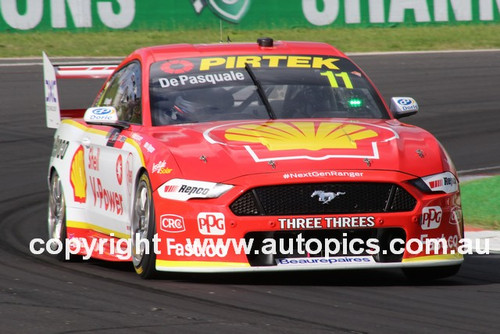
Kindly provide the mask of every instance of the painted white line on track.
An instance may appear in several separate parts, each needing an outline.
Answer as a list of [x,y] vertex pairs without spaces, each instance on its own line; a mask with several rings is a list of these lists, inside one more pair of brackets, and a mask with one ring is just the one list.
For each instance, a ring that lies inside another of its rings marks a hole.
[[353,52],[346,52],[345,54],[349,56],[370,56],[374,55],[378,56],[391,55],[413,55],[427,54],[462,53],[477,53],[500,52],[500,49],[478,49],[476,50],[438,50],[416,51],[395,51],[373,52],[359,52],[361,53]]
[[40,66],[43,64],[40,62],[36,62],[32,63],[20,63],[2,64],[0,62],[0,67],[14,67],[31,66]]
[[499,166],[495,166],[479,168],[458,171],[459,174],[470,173],[486,172],[494,170],[499,170],[500,172],[500,164]]
[[[417,51],[395,51],[373,52],[345,52],[349,57],[354,56],[380,56],[403,55],[441,54],[450,53],[479,53],[500,52],[500,49],[478,49],[476,50],[439,50]],[[50,57],[51,60],[56,62],[60,60],[61,61],[60,65],[75,64],[86,64],[90,62],[95,63],[106,63],[111,61],[115,62],[119,62],[125,58],[123,57],[111,56],[109,57]],[[30,66],[33,65],[42,65],[42,57],[20,57],[18,58],[10,57],[8,58],[0,58],[0,67]],[[17,63],[17,61],[24,61],[21,63]],[[6,62],[13,62],[11,63],[4,63]]]
[[[61,58],[56,57],[54,58],[50,58],[52,62],[58,65],[82,65],[92,63],[92,64],[107,65],[111,63],[115,64],[119,64],[124,58],[119,58],[115,57],[111,58],[103,57],[95,57],[83,58],[81,57],[72,59],[67,57]],[[23,58],[15,59],[11,58],[7,59],[6,58],[2,59],[0,57],[0,67],[10,67],[33,66],[42,66],[43,64],[40,58],[35,58],[31,59]],[[23,61],[21,62],[15,62],[17,61]]]

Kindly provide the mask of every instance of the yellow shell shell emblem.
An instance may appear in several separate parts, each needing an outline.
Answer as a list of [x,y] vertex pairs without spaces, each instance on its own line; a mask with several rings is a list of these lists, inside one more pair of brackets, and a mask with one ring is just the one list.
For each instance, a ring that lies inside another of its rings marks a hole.
[[72,186],[74,193],[74,201],[81,203],[85,203],[86,199],[86,178],[84,164],[84,153],[83,148],[81,145],[77,150],[74,155],[71,163],[70,176],[70,182]]
[[322,122],[323,123],[307,122],[274,122],[263,124],[245,124],[225,130],[225,138],[230,141],[236,141],[250,143],[259,143],[265,146],[271,151],[291,150],[304,149],[312,151],[318,151],[324,149],[357,149],[356,141],[379,136],[376,132],[360,125],[353,124]]

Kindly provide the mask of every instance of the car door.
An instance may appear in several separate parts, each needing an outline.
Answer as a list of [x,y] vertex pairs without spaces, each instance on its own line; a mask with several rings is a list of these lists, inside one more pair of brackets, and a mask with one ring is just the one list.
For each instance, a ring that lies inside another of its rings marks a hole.
[[[88,216],[97,231],[107,234],[113,233],[115,237],[128,238],[130,231],[130,223],[132,212],[133,171],[139,167],[140,154],[135,146],[130,144],[131,130],[124,130],[119,127],[90,125],[83,142],[86,158],[85,163],[88,182],[86,191],[89,195],[88,208]],[[115,73],[108,82],[98,98],[96,106],[114,106],[120,120],[129,124],[136,129],[142,124],[141,88],[141,67],[139,62],[134,61]]]

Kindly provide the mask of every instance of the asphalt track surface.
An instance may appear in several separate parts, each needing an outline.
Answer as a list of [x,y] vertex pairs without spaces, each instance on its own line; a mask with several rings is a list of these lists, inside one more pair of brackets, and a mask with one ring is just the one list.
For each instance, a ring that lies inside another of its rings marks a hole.
[[[294,274],[210,275],[170,274],[155,280],[141,280],[133,271],[130,264],[111,264],[93,260],[77,263],[61,263],[47,255],[34,256],[28,250],[29,241],[36,237],[47,238],[46,229],[47,196],[46,173],[51,148],[53,131],[45,128],[41,60],[0,60],[0,186],[0,333],[114,333],[118,332],[169,333],[419,333],[497,333],[500,326],[500,255],[469,255],[459,273],[455,277],[424,284],[408,282],[399,271],[371,271],[313,272]],[[406,121],[429,129],[447,148],[458,169],[470,173],[496,173],[500,165],[500,51],[480,52],[353,56],[354,60],[365,69],[385,96],[413,96],[421,106],[420,113]],[[76,86],[66,86],[60,94],[63,101],[69,101],[70,107],[86,106],[92,101],[98,87],[88,81]]]

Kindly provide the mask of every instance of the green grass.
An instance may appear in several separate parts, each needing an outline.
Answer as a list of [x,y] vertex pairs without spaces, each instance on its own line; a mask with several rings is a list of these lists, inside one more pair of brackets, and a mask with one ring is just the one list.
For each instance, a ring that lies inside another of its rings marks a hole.
[[[500,48],[500,25],[485,24],[481,25],[374,28],[334,28],[258,30],[247,31],[232,29],[224,29],[224,41],[228,35],[233,42],[255,41],[258,37],[269,36],[277,40],[303,40],[327,42],[346,52],[400,51],[487,49]],[[119,31],[97,32],[24,32],[20,33],[10,32],[0,33],[0,57],[15,57],[40,56],[43,49],[52,57],[59,56],[125,56],[135,49],[145,46],[174,43],[215,43],[220,41],[220,33],[218,29],[207,29],[178,32],[170,31]]]
[[466,225],[471,225],[491,229],[500,229],[500,176],[499,176],[467,182],[466,182],[461,185],[462,206]]
[[[294,29],[258,30],[247,31],[226,29],[224,33],[224,40],[228,35],[233,42],[255,41],[258,37],[269,36],[277,40],[302,40],[327,42],[346,52],[403,51],[491,49],[500,48],[500,25],[486,24],[478,25],[412,27],[374,28],[356,28]],[[114,56],[123,57],[139,47],[162,44],[177,43],[209,43],[220,42],[220,33],[218,29],[212,30],[193,30],[180,32],[166,31],[141,31],[83,32],[73,33],[69,32],[7,33],[0,33],[0,57],[24,57],[33,56],[40,57],[43,49],[50,57],[63,56]],[[466,224],[488,228],[500,229],[500,177],[496,177],[462,184],[462,201]]]

